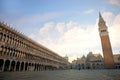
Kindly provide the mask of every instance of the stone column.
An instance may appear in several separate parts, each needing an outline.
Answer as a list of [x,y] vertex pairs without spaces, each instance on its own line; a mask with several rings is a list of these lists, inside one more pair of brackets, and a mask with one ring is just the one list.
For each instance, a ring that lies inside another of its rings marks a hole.
[[43,71],[43,65],[41,65],[41,71]]
[[16,71],[16,67],[17,63],[15,61],[14,71]]
[[40,71],[42,71],[42,65],[40,65]]
[[11,66],[11,62],[10,60],[9,70],[10,72]]
[[25,64],[24,62],[23,71],[25,71]]
[[20,61],[19,70],[20,72],[21,69],[21,63]]
[[5,59],[2,67],[2,72],[4,72],[5,66]]

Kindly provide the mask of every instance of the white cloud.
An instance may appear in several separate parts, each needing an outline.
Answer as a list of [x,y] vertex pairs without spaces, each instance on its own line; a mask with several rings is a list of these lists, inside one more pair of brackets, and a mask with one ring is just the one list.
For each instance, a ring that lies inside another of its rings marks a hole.
[[[89,25],[86,29],[82,29],[80,25],[81,24],[79,24],[75,22],[71,21],[67,23],[58,23],[54,24],[50,22],[46,23],[40,30],[39,32],[41,32],[38,34],[42,35],[40,34],[45,34],[47,31],[47,35],[48,33],[50,37],[51,36],[53,35],[50,33],[51,29],[56,28],[56,30],[54,34],[60,34],[61,31],[63,31],[63,34],[59,37],[57,39],[49,37],[47,37],[47,36],[42,39],[36,40],[38,41],[49,48],[50,49],[56,52],[62,56],[65,56],[66,53],[70,58],[70,61],[72,61],[72,57],[75,56],[82,56],[85,52],[85,54],[89,52],[93,47],[95,51],[96,46],[97,48],[99,44],[99,37],[97,33],[96,35],[97,27],[94,25]],[[33,35],[30,36],[33,38]],[[88,25],[84,25],[84,26],[88,26]],[[36,37],[38,36],[37,34]],[[62,30],[61,28],[62,26]]]
[[110,31],[111,39],[113,47],[119,47],[120,43],[120,35],[119,37],[120,31],[119,32],[120,29],[120,14],[118,15],[114,18],[113,24],[110,28]]
[[70,29],[77,26],[78,28],[78,23],[71,21],[69,21],[66,25],[68,30],[69,29]]
[[115,24],[120,25],[120,14],[116,16],[114,21],[113,24],[115,25],[117,25]]
[[44,24],[44,26],[39,30],[40,34],[43,34],[41,35],[46,34],[50,32],[48,31],[52,31],[50,30],[54,27],[54,23],[52,22],[51,22]]
[[110,25],[109,26],[113,24],[113,20],[115,16],[112,12],[106,12],[102,13],[102,15],[105,21],[108,21],[105,23]]
[[86,14],[89,14],[94,12],[94,9],[90,9],[83,12]]
[[61,22],[62,23],[58,23],[56,26],[56,30],[61,33],[63,33],[66,26],[65,23]]
[[116,5],[120,7],[120,0],[106,0],[111,4],[112,4]]
[[[98,22],[97,19],[95,24],[91,25],[87,24],[80,24],[76,22],[72,21],[66,22],[68,23],[60,22],[56,23],[50,22],[47,23],[42,27],[37,35],[35,34],[30,36],[33,36],[35,39],[35,35],[36,37],[37,41],[45,46],[59,54],[59,55],[64,56],[67,54],[69,57],[71,62],[74,58],[82,56],[84,54],[86,55],[89,51],[93,51],[95,53],[102,53],[100,37],[99,38],[98,25],[97,27]],[[110,12],[103,12],[102,14],[107,24],[112,23],[114,23],[110,25],[106,25],[108,26],[111,42],[113,48],[119,48],[120,42],[119,32],[120,28],[120,14],[116,16],[114,15]],[[45,35],[46,31],[49,36],[45,36],[44,38],[38,38],[38,35],[42,35],[44,33]],[[55,34],[60,34],[62,35],[55,37],[51,37]],[[115,51],[113,50],[113,52],[117,52]],[[87,28],[82,28],[85,27]]]
[[78,23],[71,21],[70,21],[67,23],[61,22],[56,24],[56,30],[61,33],[66,32],[66,31],[71,29],[72,28],[77,27],[75,26],[79,27]]

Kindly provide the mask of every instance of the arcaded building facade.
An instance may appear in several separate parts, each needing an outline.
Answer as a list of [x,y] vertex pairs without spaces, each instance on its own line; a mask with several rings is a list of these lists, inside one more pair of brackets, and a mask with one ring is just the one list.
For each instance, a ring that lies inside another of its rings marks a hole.
[[0,72],[3,71],[33,71],[48,70],[61,69],[65,69],[68,63],[68,61],[64,58],[60,56],[54,52],[47,48],[39,44],[22,34],[13,29],[4,23],[0,22]]
[[99,54],[94,54],[91,52],[89,52],[86,57],[84,55],[80,58],[77,59],[76,64],[76,68],[79,69],[103,69],[104,68],[104,64],[102,56]]
[[114,57],[115,67],[116,69],[120,69],[120,54],[115,54]]
[[[97,54],[92,52],[90,52],[86,55],[88,56],[84,56],[84,54],[81,58],[77,58],[77,60],[72,61],[72,66],[71,64],[72,69],[76,69],[80,70],[83,69],[81,70],[86,69],[107,69],[105,68],[104,59],[102,55],[98,53]],[[120,69],[120,54],[115,54],[113,55],[114,59],[114,63],[116,64],[114,64],[115,68],[113,69]]]

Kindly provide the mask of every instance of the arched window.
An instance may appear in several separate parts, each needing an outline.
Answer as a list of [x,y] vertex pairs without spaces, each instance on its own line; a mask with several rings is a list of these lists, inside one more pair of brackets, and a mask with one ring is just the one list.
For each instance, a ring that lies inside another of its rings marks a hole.
[[1,32],[0,34],[0,42],[2,39],[3,34]]

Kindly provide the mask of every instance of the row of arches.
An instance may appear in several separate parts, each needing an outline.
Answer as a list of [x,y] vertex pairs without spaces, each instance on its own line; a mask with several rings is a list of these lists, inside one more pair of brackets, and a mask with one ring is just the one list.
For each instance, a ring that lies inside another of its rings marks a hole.
[[87,64],[87,69],[103,69],[104,67],[103,63],[90,63],[92,64]]
[[78,69],[103,69],[104,67],[105,66],[101,63],[90,63],[92,64],[86,63],[88,64],[78,64]]
[[33,59],[35,57],[36,59],[36,57],[29,53],[24,52],[13,48],[11,47],[5,46],[1,46],[1,51],[0,55],[2,56],[15,57],[23,59]]
[[18,59],[22,59],[35,60],[43,62],[48,62],[52,64],[57,64],[57,62],[43,57],[33,55],[29,53],[23,52],[19,50],[14,49],[6,46],[1,46],[0,56],[12,57],[13,58],[14,57]]
[[20,61],[8,60],[0,59],[0,72],[4,72],[8,71],[6,72],[11,71],[36,71],[49,70],[53,70],[58,69],[56,67],[49,65],[45,65],[37,63],[26,62]]

